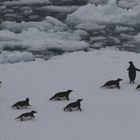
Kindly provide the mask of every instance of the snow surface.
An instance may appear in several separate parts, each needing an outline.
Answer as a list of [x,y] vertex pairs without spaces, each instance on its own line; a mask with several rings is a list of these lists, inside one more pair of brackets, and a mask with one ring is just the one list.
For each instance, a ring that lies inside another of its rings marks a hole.
[[[139,64],[140,54],[135,53],[119,51],[112,48],[109,49],[103,49],[87,52],[76,52],[54,57],[47,61],[38,59],[38,60],[31,62],[24,62],[12,64],[0,64],[0,75],[2,83],[0,98],[0,132],[1,130],[0,139],[3,140],[23,140],[27,139],[34,140],[40,140],[49,139],[54,140],[58,139],[65,140],[65,139],[70,140],[74,139],[83,140],[89,140],[93,139],[98,140],[138,140],[140,136],[139,130],[140,128],[140,108],[139,110],[140,102],[140,92],[134,89],[140,82],[140,73],[137,73],[136,84],[129,84],[127,69],[129,66],[128,61],[132,60],[137,68],[140,68],[140,62]],[[70,101],[50,101],[49,98],[57,92],[66,90],[71,88],[73,91],[70,95]],[[81,103],[82,112],[78,111],[70,112],[64,112],[63,109],[67,104],[78,99],[79,97],[84,99]],[[9,108],[12,104],[19,100],[23,100],[28,96],[30,99],[31,108],[19,110]],[[106,89],[100,88],[106,81],[117,78],[121,78],[124,80],[120,83],[121,89]],[[34,120],[21,122],[14,119],[22,113],[32,111],[30,110],[35,110],[38,112]]]

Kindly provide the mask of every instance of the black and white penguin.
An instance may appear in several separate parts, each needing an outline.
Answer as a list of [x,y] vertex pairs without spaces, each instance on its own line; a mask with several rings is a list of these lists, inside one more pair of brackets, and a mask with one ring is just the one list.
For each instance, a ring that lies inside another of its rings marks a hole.
[[21,115],[14,119],[20,119],[21,121],[30,120],[34,118],[35,117],[34,114],[37,113],[37,112],[33,110],[33,111],[21,114]]
[[71,111],[69,112],[73,111],[78,110],[82,111],[80,102],[84,99],[79,99],[75,102],[73,102],[69,104],[65,107],[64,106],[64,111]]
[[74,90],[66,90],[68,91],[59,92],[54,95],[54,96],[49,99],[50,100],[69,100],[69,94]]
[[130,81],[130,83],[134,83],[136,78],[136,71],[140,71],[140,69],[136,68],[133,63],[132,61],[129,61],[130,66],[129,67],[127,70],[128,70],[128,74]]
[[140,90],[140,84],[138,85],[137,85],[136,89],[139,90]]
[[2,85],[2,84],[1,80],[0,83],[0,89]]
[[29,98],[26,98],[26,100],[16,102],[12,107],[11,105],[12,108],[21,109],[28,108],[26,107],[31,106],[29,103]]
[[120,90],[120,87],[119,82],[123,80],[119,78],[116,80],[112,80],[108,81],[102,86],[100,87],[113,88],[119,88]]

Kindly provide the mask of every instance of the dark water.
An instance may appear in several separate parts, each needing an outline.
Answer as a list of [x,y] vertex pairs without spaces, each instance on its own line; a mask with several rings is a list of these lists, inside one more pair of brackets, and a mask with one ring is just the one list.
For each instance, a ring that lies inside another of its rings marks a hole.
[[[5,4],[5,9],[4,7],[1,11],[0,9],[0,16],[3,21],[14,21],[18,22],[25,21],[40,21],[46,17],[47,16],[51,16],[56,18],[60,20],[64,20],[66,17],[66,15],[72,13],[70,12],[60,12],[60,13],[53,11],[49,10],[47,12],[44,8],[45,6],[49,6],[53,5],[54,6],[81,6],[86,4],[88,2],[85,0],[73,0],[63,1],[57,0],[59,1],[53,0],[50,1],[53,3],[38,3],[30,4],[32,3],[26,4],[19,4],[21,5],[13,4],[8,4],[6,0],[1,0],[0,5],[0,6],[4,6]],[[7,1],[11,1],[13,0],[9,0]]]

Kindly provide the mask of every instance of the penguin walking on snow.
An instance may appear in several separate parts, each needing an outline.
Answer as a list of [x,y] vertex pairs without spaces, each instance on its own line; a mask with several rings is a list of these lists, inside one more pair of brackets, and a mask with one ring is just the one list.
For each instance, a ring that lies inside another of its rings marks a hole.
[[21,115],[14,119],[20,119],[21,121],[30,120],[34,118],[35,117],[34,114],[37,113],[37,112],[33,110],[33,111],[21,114]]
[[74,90],[66,90],[68,91],[59,92],[54,95],[54,96],[49,99],[50,100],[69,100],[69,94]]
[[135,83],[136,73],[136,71],[140,71],[140,69],[136,68],[133,63],[132,61],[129,61],[130,66],[129,67],[127,70],[128,70],[128,74],[130,81],[130,83]]
[[81,104],[80,104],[83,99],[79,99],[75,102],[73,102],[69,104],[65,107],[64,106],[64,111],[71,111],[69,112],[73,111],[78,110],[82,111],[81,106]]
[[120,89],[120,87],[119,82],[123,80],[119,78],[116,80],[112,80],[108,81],[102,86],[100,87],[112,88],[116,88]]
[[29,103],[29,98],[26,98],[26,100],[16,102],[13,106],[10,107],[14,108],[19,109],[28,108],[26,107],[31,106]]

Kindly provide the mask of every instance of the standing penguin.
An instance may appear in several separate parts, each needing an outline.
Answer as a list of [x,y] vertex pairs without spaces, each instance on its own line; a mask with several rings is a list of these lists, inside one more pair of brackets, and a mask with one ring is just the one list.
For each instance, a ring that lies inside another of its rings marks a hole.
[[33,110],[33,111],[21,114],[21,115],[14,119],[20,119],[21,121],[30,120],[34,118],[35,117],[34,114],[37,113],[37,112]]
[[129,61],[130,66],[129,67],[127,70],[128,70],[128,74],[130,81],[130,83],[134,83],[135,81],[136,75],[136,71],[140,71],[140,69],[136,68],[133,63],[132,61]]
[[50,100],[69,100],[69,94],[74,90],[66,90],[68,91],[59,92],[54,95],[54,96],[49,99]]
[[75,110],[79,110],[82,111],[80,102],[84,99],[79,99],[75,102],[73,102],[67,105],[64,109],[64,111],[70,111],[70,112]]

